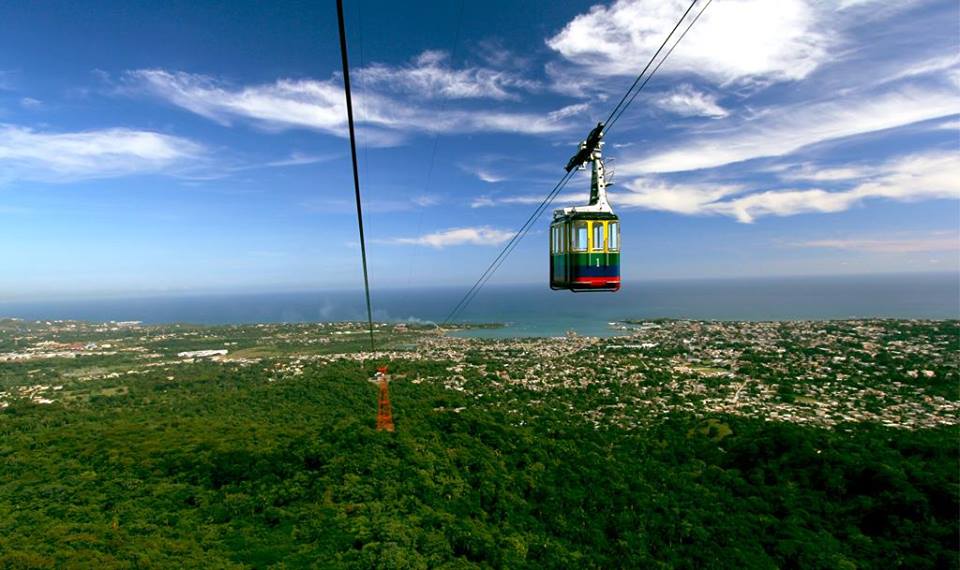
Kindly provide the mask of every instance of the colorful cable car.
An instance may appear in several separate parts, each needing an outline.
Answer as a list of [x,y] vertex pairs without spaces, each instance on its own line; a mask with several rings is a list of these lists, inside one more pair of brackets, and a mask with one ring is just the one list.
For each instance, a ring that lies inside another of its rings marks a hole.
[[567,163],[567,173],[575,168],[582,169],[588,161],[592,163],[592,171],[590,200],[588,205],[555,209],[550,232],[550,285],[553,290],[590,291],[617,291],[620,287],[620,227],[619,220],[607,201],[606,192],[607,184],[602,157],[603,124],[601,122],[580,145],[579,152]]

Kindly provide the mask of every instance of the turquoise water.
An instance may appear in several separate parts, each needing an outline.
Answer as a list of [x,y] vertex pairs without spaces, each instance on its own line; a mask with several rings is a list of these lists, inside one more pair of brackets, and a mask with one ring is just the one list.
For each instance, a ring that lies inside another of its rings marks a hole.
[[[960,318],[960,276],[952,274],[663,281],[625,283],[619,293],[577,293],[551,291],[545,286],[487,286],[458,319],[470,322],[498,322],[508,324],[504,328],[472,331],[469,335],[490,337],[557,336],[571,330],[583,335],[605,335],[618,334],[608,323],[621,320],[661,317],[730,320],[802,320],[858,318]],[[0,316],[34,319],[71,319],[95,321],[139,320],[149,324],[179,322],[214,324],[366,320],[362,291],[317,291],[290,293],[207,295],[22,302],[0,302]],[[442,320],[466,289],[462,288],[414,290],[373,290],[374,318],[380,321],[436,322]]]

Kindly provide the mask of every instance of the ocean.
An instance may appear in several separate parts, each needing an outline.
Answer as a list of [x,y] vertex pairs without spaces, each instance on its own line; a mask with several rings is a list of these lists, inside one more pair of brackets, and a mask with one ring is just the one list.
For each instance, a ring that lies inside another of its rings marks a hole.
[[[551,291],[544,285],[488,285],[457,320],[478,323],[504,323],[504,328],[471,331],[468,335],[494,337],[556,336],[572,330],[580,334],[605,336],[619,333],[609,323],[626,319],[667,318],[718,320],[808,320],[866,318],[960,319],[960,274],[923,274],[919,275],[892,275],[655,281],[625,283],[619,293],[576,293]],[[17,317],[31,320],[142,321],[148,324],[172,323],[225,324],[280,322],[317,322],[366,319],[362,291],[318,290],[298,292],[190,295],[45,301],[0,302],[0,317]],[[374,320],[383,321],[438,322],[444,318],[466,289],[453,288],[373,290]]]

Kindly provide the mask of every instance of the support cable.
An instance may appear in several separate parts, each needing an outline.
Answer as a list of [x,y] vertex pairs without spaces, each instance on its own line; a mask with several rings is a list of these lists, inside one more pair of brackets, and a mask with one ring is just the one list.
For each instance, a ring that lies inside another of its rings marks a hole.
[[[451,52],[450,63],[451,67],[456,65],[466,0],[461,0],[456,25]],[[429,195],[438,147],[440,132],[439,130],[435,133],[429,161],[424,188],[425,197]],[[417,262],[417,254],[418,250],[414,250],[412,262],[409,265],[407,284],[409,287]],[[422,229],[425,207],[421,206],[418,218],[417,230],[414,235],[419,236]],[[441,102],[439,112],[441,116],[444,112],[449,100],[445,98]]]
[[[466,300],[461,307],[461,311],[472,302],[482,288],[500,268],[509,256],[528,233],[533,226],[533,222],[517,234],[517,239],[504,250],[504,254],[487,275],[483,277],[479,285]],[[533,219],[534,224],[538,220],[544,211],[573,176],[575,171],[571,171],[571,173],[563,179],[549,196],[543,209],[535,212]]]
[[[621,107],[627,99],[666,45],[698,0],[693,0],[681,17],[666,37],[640,73],[608,116],[607,120],[604,121],[604,125],[609,125],[612,118],[621,108]],[[643,88],[642,86],[636,91],[638,92]],[[653,75],[652,72],[648,78]]]
[[442,324],[447,324],[472,300],[476,293],[496,270],[511,250],[512,246],[525,236],[531,226],[535,222],[573,175],[576,170],[572,170],[565,174],[561,180],[541,202],[535,210],[511,238],[498,255],[479,278],[442,322]]
[[356,204],[363,273],[371,352],[375,351],[371,303],[364,233],[361,196],[360,191],[354,122],[349,71],[348,55],[344,22],[343,0],[336,0],[337,8],[341,55],[348,123]]
[[623,113],[662,65],[690,30],[713,0],[706,0],[702,7],[680,35],[676,41],[668,50],[639,87],[633,94],[623,107],[617,112],[615,117],[611,114],[603,130],[605,135],[619,119]]
[[[542,214],[572,177],[576,168],[566,173],[520,228],[508,242],[480,277],[454,307],[441,324],[446,324],[463,311],[476,296],[480,290],[499,268],[521,240],[527,235],[531,226]],[[605,134],[629,106],[681,41],[712,0],[707,0],[701,9],[648,75],[647,72],[699,0],[693,0],[618,103],[609,115],[602,132]]]

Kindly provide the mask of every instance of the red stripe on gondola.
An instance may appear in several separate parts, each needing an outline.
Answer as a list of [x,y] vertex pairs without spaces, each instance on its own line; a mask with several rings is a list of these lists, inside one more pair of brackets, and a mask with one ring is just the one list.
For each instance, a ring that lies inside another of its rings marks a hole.
[[578,277],[574,279],[574,283],[581,284],[588,284],[596,286],[621,283],[619,277]]

